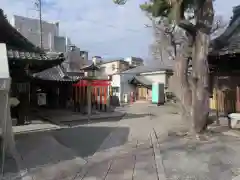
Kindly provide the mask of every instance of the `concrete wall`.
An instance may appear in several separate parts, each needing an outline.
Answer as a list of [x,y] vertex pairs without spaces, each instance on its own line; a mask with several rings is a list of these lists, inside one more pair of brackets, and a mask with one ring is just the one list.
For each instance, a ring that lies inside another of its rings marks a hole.
[[131,80],[133,78],[134,74],[122,74],[121,77],[121,89],[120,87],[121,91],[121,102],[125,101],[124,100],[124,95],[127,95],[128,101],[129,103],[130,99],[130,96],[131,92],[135,92],[136,91],[136,87],[133,85],[129,84],[129,80]]
[[113,61],[115,62],[101,64],[100,67],[103,67],[105,70],[105,74],[110,75],[117,73],[118,67],[118,62],[117,61]]
[[[37,46],[40,46],[40,24],[38,19],[34,19],[18,16],[15,15],[13,18],[13,25],[21,34],[27,38],[34,44]],[[54,47],[54,36],[58,36],[59,34],[59,25],[55,23],[50,23],[43,21],[42,22],[42,30],[43,44],[43,48],[45,49],[49,49],[52,47]]]
[[3,88],[4,88],[4,82],[3,84],[4,79],[10,78],[9,67],[8,62],[7,51],[6,44],[2,43],[0,43],[0,65],[1,63],[0,70],[0,89]]
[[80,55],[80,48],[75,47],[72,51],[68,51],[67,56],[67,61],[69,65],[68,64],[68,68],[67,70],[71,72],[78,72],[80,69],[85,63],[83,59]]
[[112,81],[111,83],[112,87],[119,87],[119,93],[117,95],[119,99],[120,102],[123,102],[124,100],[124,95],[127,94],[128,98],[128,102],[130,98],[130,93],[136,89],[133,85],[129,84],[129,80],[133,78],[134,75],[132,74],[116,74],[112,76]]
[[[42,36],[43,48],[47,51],[66,52],[67,46],[67,41],[65,37],[59,36],[59,23],[51,23],[44,21],[42,21]],[[14,15],[11,23],[20,33],[35,45],[39,47],[41,46],[40,39],[40,24],[39,19],[35,19],[19,16]]]
[[54,39],[54,46],[53,50],[57,52],[66,52],[67,48],[66,50],[66,44],[65,46],[66,40],[66,38],[65,37],[55,36]]

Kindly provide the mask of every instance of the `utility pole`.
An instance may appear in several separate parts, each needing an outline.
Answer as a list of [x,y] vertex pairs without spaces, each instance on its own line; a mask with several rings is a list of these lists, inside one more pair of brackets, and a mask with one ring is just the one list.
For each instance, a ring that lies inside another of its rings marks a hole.
[[39,25],[40,29],[39,27],[40,31],[40,48],[43,48],[43,34],[42,30],[43,32],[42,23],[42,0],[36,0],[35,4],[37,8],[37,10],[39,13]]

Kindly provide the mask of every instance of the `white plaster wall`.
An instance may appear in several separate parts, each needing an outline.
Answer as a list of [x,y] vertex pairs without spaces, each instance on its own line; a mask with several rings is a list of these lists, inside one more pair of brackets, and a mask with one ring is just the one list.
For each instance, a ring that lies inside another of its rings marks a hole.
[[113,95],[118,96],[120,102],[121,100],[121,82],[120,84],[121,80],[121,76],[118,74],[116,74],[112,76],[111,86],[114,87],[119,87],[119,92],[117,93],[113,93]]
[[112,76],[112,80],[111,85],[114,87],[120,87],[121,79],[121,75],[120,74],[116,74]]
[[[105,68],[105,74],[110,75],[114,74],[118,72],[118,67],[119,69],[118,64],[118,62],[116,61],[117,62],[105,63],[100,65],[100,66]],[[115,68],[115,69],[112,68],[114,64]]]
[[162,83],[166,86],[164,87],[168,87],[168,80],[170,76],[170,75],[165,72],[167,71],[155,71],[157,72],[145,73],[141,73],[141,75],[145,77],[147,79],[153,82],[154,83]]
[[120,85],[121,92],[120,97],[120,102],[123,102],[124,100],[124,94],[127,94],[128,98],[128,102],[130,99],[130,94],[131,92],[135,92],[136,89],[135,86],[134,86],[130,84],[129,85],[129,80],[131,80],[134,76],[136,74],[121,74]]
[[157,83],[161,83],[166,84],[166,74],[165,73],[163,74],[154,74],[144,75],[145,78],[153,82]]

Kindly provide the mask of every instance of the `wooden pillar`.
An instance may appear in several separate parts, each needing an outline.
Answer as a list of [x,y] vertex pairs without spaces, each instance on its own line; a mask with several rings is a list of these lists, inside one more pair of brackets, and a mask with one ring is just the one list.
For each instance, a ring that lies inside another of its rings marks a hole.
[[95,109],[98,109],[98,87],[95,87]]
[[80,102],[81,98],[81,86],[79,86],[77,90],[78,92],[78,102],[77,107],[79,113],[81,110],[81,100]]
[[105,87],[107,88],[107,106],[106,104],[107,110],[110,109],[110,103],[111,99],[109,98],[111,98],[110,93],[110,86]]
[[219,89],[218,91],[219,87],[218,88],[219,81],[218,80],[219,78],[217,74],[216,81],[216,87],[215,85],[216,89],[216,124],[219,125],[220,125],[219,114],[219,96],[218,94],[219,92],[218,93]]
[[82,89],[82,107],[83,111],[82,112],[86,111],[85,110],[85,96],[86,95],[85,91],[86,93],[85,88],[87,87],[83,86]]
[[236,112],[239,113],[240,109],[240,95],[239,92],[240,94],[240,89],[238,85],[237,84],[236,91]]
[[88,113],[88,121],[90,121],[91,113],[92,109],[91,102],[91,88],[92,88],[90,84],[87,86],[87,99]]
[[102,87],[100,85],[99,90],[99,110],[102,110]]
[[107,86],[103,87],[104,89],[104,110],[106,113],[107,109]]
[[74,87],[74,110],[76,113],[77,109],[77,105],[78,101],[77,103],[78,96],[78,93],[77,88],[79,87],[75,86],[77,87]]
[[79,99],[78,97],[79,105],[79,112],[81,112],[83,107],[82,104],[83,97],[82,94],[83,87],[81,86],[80,85],[78,91],[79,95]]
[[93,86],[92,89],[91,96],[91,100],[92,102],[91,101],[92,109],[94,107],[95,103],[95,89],[97,88]]

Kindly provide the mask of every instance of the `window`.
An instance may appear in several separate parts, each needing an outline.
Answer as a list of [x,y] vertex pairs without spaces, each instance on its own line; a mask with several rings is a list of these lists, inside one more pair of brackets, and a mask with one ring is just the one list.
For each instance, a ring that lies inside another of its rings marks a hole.
[[100,71],[103,73],[106,71],[106,67],[100,67]]
[[119,87],[112,87],[112,92],[115,93],[119,93]]
[[115,64],[112,64],[112,70],[113,72],[116,68]]

